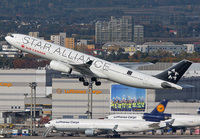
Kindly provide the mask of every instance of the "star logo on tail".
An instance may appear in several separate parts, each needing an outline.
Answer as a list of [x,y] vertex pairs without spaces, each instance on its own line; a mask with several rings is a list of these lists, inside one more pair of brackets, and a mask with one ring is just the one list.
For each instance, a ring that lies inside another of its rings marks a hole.
[[170,70],[172,71],[168,71],[168,78],[169,80],[173,80],[176,81],[178,75],[179,75],[178,71],[177,73],[175,69]]

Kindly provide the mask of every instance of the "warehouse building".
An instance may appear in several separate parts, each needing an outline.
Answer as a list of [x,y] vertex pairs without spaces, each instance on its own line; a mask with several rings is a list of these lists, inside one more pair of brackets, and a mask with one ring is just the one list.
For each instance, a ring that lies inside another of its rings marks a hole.
[[53,70],[39,69],[2,69],[0,72],[0,110],[1,112],[8,111],[20,111],[24,110],[24,98],[29,97],[30,97],[31,92],[30,83],[35,82],[37,83],[36,92],[36,97],[45,97],[52,93],[52,78],[55,77],[61,77],[61,73],[60,75],[59,72],[51,71]]

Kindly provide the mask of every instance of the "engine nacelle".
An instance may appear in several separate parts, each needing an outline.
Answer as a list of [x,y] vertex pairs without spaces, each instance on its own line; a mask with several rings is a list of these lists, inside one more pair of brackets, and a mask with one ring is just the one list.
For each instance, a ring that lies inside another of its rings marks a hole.
[[144,113],[143,117],[141,117],[147,121],[153,121],[158,122],[166,120],[171,119],[171,114],[163,113],[152,114],[150,113]]
[[69,67],[69,66],[57,61],[53,60],[50,62],[50,68],[57,71],[68,73],[70,74],[72,72],[72,68]]
[[86,129],[85,131],[85,135],[88,136],[96,136],[97,135],[94,129]]

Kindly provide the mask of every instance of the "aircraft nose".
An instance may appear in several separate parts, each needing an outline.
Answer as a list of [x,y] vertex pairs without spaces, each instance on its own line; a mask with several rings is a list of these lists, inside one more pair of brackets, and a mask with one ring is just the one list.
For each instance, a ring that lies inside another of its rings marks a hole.
[[48,123],[46,124],[45,125],[46,129],[47,128],[51,125]]
[[12,43],[13,37],[9,36],[6,36],[5,39],[8,43]]
[[5,39],[8,43],[9,41],[9,40],[11,37],[10,36],[6,36]]

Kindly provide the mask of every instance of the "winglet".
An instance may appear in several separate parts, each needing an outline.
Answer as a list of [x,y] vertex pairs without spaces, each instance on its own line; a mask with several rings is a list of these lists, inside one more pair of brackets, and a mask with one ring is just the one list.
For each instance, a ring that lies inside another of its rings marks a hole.
[[152,63],[154,64],[158,62],[158,59],[156,59],[149,62]]
[[113,131],[115,131],[118,127],[118,125],[115,125],[112,130]]

